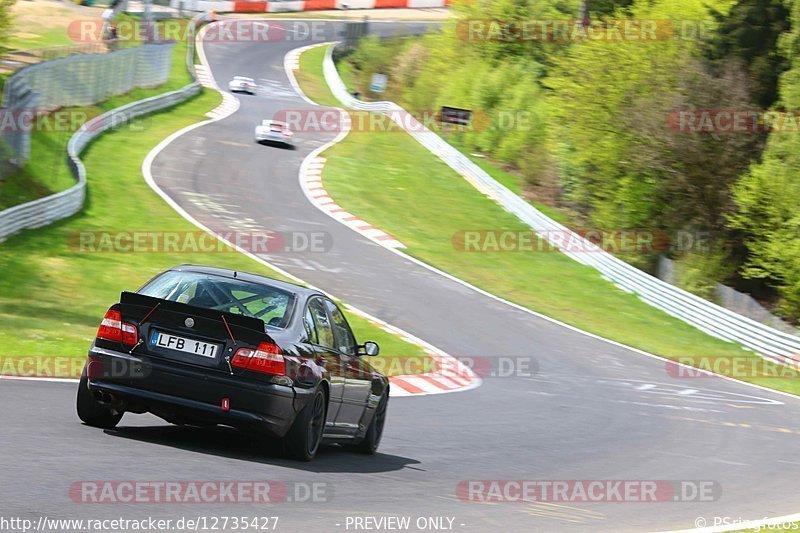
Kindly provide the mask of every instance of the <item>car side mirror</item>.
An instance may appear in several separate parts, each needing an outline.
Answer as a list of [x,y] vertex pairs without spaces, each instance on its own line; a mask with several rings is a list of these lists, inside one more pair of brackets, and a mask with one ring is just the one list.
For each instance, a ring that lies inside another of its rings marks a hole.
[[376,356],[380,353],[380,349],[378,344],[372,341],[366,341],[363,345],[359,346],[359,354],[370,356]]

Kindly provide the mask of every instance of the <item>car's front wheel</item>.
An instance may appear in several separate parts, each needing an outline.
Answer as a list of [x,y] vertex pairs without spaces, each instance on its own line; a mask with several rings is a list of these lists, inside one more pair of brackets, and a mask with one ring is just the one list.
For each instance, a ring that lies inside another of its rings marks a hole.
[[355,450],[370,455],[375,454],[380,443],[385,423],[386,415],[388,404],[388,390],[381,399],[379,403],[372,421],[363,440],[358,444],[354,446]]
[[94,399],[88,387],[88,379],[84,372],[80,380],[77,398],[77,414],[81,421],[90,426],[103,429],[111,429],[115,427],[122,418],[124,413],[112,410],[101,404]]
[[297,416],[291,428],[284,439],[284,448],[288,455],[302,461],[310,461],[316,455],[322,440],[325,425],[327,408],[327,399],[325,393],[322,389],[317,389],[311,399]]

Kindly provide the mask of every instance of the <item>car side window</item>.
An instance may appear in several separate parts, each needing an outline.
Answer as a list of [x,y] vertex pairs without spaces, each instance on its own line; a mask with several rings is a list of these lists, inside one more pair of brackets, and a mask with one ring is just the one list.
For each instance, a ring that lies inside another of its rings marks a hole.
[[307,335],[308,341],[313,344],[318,344],[318,340],[317,333],[315,325],[310,306],[306,310],[303,320],[305,331]]
[[318,298],[313,298],[308,305],[308,309],[311,315],[317,334],[317,344],[326,348],[336,349],[336,344],[334,338],[333,330],[326,311],[324,303]]
[[357,355],[357,347],[354,335],[342,312],[333,302],[326,300],[326,305],[332,318],[334,335],[336,342],[336,348],[341,352],[348,355]]

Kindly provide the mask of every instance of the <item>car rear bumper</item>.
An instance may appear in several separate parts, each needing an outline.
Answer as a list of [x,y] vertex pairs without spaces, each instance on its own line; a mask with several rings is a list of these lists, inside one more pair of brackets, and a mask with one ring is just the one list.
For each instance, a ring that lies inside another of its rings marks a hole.
[[313,390],[246,378],[148,356],[137,356],[93,346],[89,351],[88,386],[98,400],[111,404],[117,409],[134,412],[150,412],[170,421],[200,424],[223,424],[278,437],[284,436],[292,424],[296,415],[313,396]]
[[269,142],[288,145],[293,145],[291,140],[279,135],[261,134],[256,133],[255,138],[256,142]]

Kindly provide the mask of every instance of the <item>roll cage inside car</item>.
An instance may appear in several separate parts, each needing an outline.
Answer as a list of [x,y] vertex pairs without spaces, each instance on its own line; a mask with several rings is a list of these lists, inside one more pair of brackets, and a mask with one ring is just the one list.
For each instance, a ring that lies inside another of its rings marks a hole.
[[294,294],[271,285],[258,283],[206,273],[186,271],[168,271],[146,284],[139,292],[142,294],[214,310],[244,315],[253,318],[263,319],[267,327],[284,328],[290,323],[296,299]]

